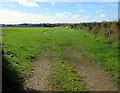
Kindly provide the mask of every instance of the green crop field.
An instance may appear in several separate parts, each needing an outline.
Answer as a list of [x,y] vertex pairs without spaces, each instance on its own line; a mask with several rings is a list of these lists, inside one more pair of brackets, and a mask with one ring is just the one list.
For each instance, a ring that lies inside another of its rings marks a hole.
[[[34,66],[32,60],[34,59],[39,55],[45,55],[45,54],[49,55],[53,57],[52,61],[52,65],[54,68],[53,73],[50,74],[51,79],[50,79],[49,83],[51,86],[55,86],[63,90],[72,91],[85,91],[89,90],[84,83],[84,78],[78,75],[75,70],[69,63],[69,59],[64,53],[66,47],[70,47],[73,49],[82,53],[83,58],[87,58],[90,59],[95,60],[104,67],[104,69],[110,76],[114,78],[115,82],[117,82],[118,74],[118,42],[112,42],[107,38],[97,35],[91,33],[86,30],[78,30],[59,27],[4,27],[2,30],[2,42],[4,54],[3,55],[4,58],[3,63],[3,69],[6,69],[2,72],[5,74],[2,74],[8,78],[6,82],[10,83],[19,83],[24,82],[24,78],[29,74],[34,72]],[[76,55],[77,57],[77,54],[73,54]]]

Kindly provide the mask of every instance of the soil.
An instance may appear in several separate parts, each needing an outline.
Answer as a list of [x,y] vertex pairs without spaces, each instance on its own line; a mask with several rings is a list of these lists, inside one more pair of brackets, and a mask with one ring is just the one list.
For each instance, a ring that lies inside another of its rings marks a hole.
[[34,61],[35,68],[33,77],[29,78],[26,82],[27,82],[25,85],[26,88],[28,89],[32,89],[38,91],[49,91],[48,81],[48,77],[51,72],[50,68],[51,69],[50,57],[48,56],[42,56],[44,55],[37,57]]
[[67,58],[68,58],[70,62],[69,61],[70,65],[71,65],[76,69],[77,73],[78,74],[83,77],[88,89],[90,89],[90,91],[116,91],[118,90],[117,85],[118,84],[115,84],[112,80],[112,79],[104,69],[100,64],[97,63],[100,63],[93,60],[87,59],[87,58],[82,56],[81,53],[81,52],[75,50],[70,47],[65,47],[65,51],[64,52],[66,53],[64,53]]
[[[90,91],[116,91],[118,90],[117,85],[118,84],[115,84],[112,80],[112,79],[104,69],[99,63],[100,62],[97,62],[88,58],[82,56],[82,53],[79,51],[75,51],[77,50],[70,48],[72,47],[65,47],[64,52],[64,56],[66,56],[69,60],[69,62],[68,63],[78,72],[76,73],[85,78],[84,79],[84,80],[88,89],[90,89]],[[50,60],[51,60],[50,56],[49,56],[42,55],[38,57],[33,61],[35,66],[35,71],[33,77],[29,78],[26,82],[27,82],[25,86],[28,90],[31,89],[38,91],[49,91],[50,89],[49,85],[48,84],[48,79],[51,72],[51,64]]]

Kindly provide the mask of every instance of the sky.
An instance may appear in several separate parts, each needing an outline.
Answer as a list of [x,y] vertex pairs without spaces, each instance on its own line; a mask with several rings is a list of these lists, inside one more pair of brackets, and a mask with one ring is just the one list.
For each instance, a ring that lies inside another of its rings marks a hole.
[[82,2],[83,0],[48,0],[50,1],[46,0],[1,0],[0,3],[0,24],[12,24],[31,23],[74,23],[89,22],[93,22],[110,21],[117,20],[118,18],[118,1],[116,0],[104,0],[104,3],[103,0],[97,0],[97,2],[94,0],[89,0],[85,0]]

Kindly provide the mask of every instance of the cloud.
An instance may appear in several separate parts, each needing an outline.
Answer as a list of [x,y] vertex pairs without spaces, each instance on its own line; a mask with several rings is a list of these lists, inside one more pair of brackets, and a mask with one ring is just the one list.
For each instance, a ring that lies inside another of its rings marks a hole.
[[100,17],[106,17],[106,14],[101,14]]
[[50,15],[50,13],[46,13],[46,15]]
[[85,16],[78,14],[74,14],[76,15],[72,15],[74,16],[72,17],[74,21],[87,22],[93,21],[93,19],[92,21],[90,16]]
[[51,2],[52,5],[55,5],[55,2]]
[[65,15],[62,13],[56,13],[54,17],[53,15],[53,18],[54,22],[56,18],[56,23],[58,21],[59,22],[63,22],[67,21],[67,15]]
[[39,7],[39,5],[34,1],[28,0],[30,1],[26,0],[10,0],[13,1],[18,2],[20,6],[21,5],[22,5],[26,7]]
[[0,23],[5,23],[9,24],[7,23],[12,24],[10,23],[14,24],[15,22],[15,24],[27,22],[26,23],[42,22],[47,22],[50,18],[51,20],[51,18],[44,15],[35,14],[29,13],[25,13],[17,11],[2,9],[1,11],[0,9],[0,14],[1,12],[0,17],[1,18],[0,21],[1,19]]
[[82,15],[78,14],[71,14],[70,12],[56,13],[52,16],[48,15],[50,14],[46,15],[36,14],[31,13],[27,13],[16,11],[4,9],[0,9],[0,19],[1,17],[0,22],[0,24],[12,24],[27,23],[75,23],[86,22],[90,22],[99,21],[106,20],[103,18],[107,15],[103,14],[99,15],[101,16],[94,18],[96,17]]
[[24,6],[27,7],[39,7],[39,5],[37,3],[29,1],[30,2],[24,1],[20,1],[19,4]]
[[58,13],[54,14],[57,15],[64,16],[62,15],[67,16],[72,14],[69,12],[65,12],[61,13]]
[[79,9],[81,10],[77,10],[76,12],[85,12],[87,10]]
[[7,5],[10,7],[17,7],[15,5],[9,4]]
[[71,15],[71,13],[69,12],[63,12],[63,14],[67,15]]
[[72,17],[74,20],[78,20],[76,19],[80,18],[80,14],[77,14]]
[[62,13],[54,13],[56,14],[52,16],[52,20],[56,23],[68,23],[73,20],[71,18],[72,14],[69,12],[64,12]]
[[103,9],[100,9],[96,11],[96,13],[100,13],[103,12]]

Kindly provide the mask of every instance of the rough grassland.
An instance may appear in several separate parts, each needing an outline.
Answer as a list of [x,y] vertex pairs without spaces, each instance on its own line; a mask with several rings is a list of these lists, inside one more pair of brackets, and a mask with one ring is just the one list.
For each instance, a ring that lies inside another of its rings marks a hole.
[[[32,59],[36,59],[34,58],[39,54],[50,53],[50,55],[54,57],[53,60],[53,65],[54,69],[52,75],[51,73],[51,78],[54,78],[50,80],[52,86],[56,85],[57,88],[60,88],[64,90],[70,91],[74,91],[78,90],[79,91],[83,91],[87,90],[84,85],[83,82],[82,77],[78,76],[72,67],[67,64],[67,60],[65,56],[63,54],[64,49],[66,46],[70,46],[75,49],[84,53],[86,57],[88,57],[98,61],[102,66],[103,64],[104,69],[109,72],[110,75],[117,80],[118,76],[118,58],[117,41],[113,43],[110,42],[109,39],[96,35],[90,33],[84,30],[77,30],[62,28],[57,27],[55,28],[48,28],[42,27],[44,28],[37,27],[33,27],[29,28],[25,27],[5,27],[7,28],[3,28],[3,43],[4,57],[7,61],[3,61],[3,68],[5,68],[5,70],[3,71],[9,80],[10,83],[22,82],[26,75],[30,71],[32,72],[34,68],[33,67]],[[66,71],[68,72],[63,73],[61,72]],[[60,76],[61,78],[58,77]]]

